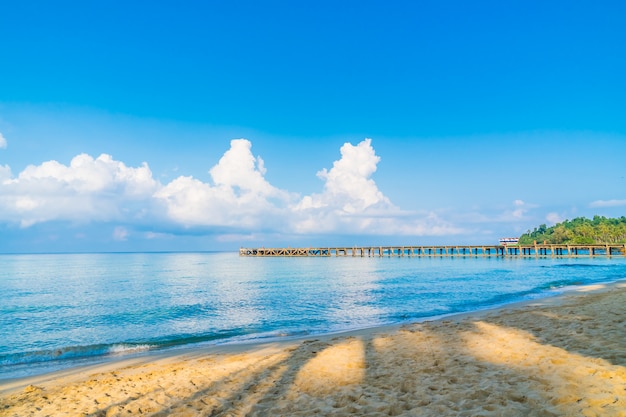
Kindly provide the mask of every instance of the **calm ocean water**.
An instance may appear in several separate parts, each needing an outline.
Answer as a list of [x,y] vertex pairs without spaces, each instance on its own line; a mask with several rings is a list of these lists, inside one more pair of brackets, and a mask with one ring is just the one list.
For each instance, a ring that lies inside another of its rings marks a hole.
[[72,366],[103,361],[120,356],[201,344],[236,343],[324,333],[418,320],[435,316],[470,311],[551,294],[567,286],[626,279],[626,260],[622,258],[533,259],[483,258],[240,258],[237,253],[127,253],[109,254],[0,255],[0,380],[37,374]]

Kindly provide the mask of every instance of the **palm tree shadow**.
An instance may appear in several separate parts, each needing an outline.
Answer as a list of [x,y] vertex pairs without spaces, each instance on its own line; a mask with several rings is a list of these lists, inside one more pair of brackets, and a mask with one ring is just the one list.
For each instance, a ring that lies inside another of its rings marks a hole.
[[198,414],[213,416],[230,415],[234,416],[267,415],[267,411],[279,405],[292,385],[301,367],[309,361],[323,346],[318,341],[305,341],[293,348],[286,348],[283,355],[278,354],[278,359],[261,361],[230,374],[196,391],[191,395],[181,399],[157,412],[151,415],[158,416],[165,416],[178,411],[187,409],[196,410]]

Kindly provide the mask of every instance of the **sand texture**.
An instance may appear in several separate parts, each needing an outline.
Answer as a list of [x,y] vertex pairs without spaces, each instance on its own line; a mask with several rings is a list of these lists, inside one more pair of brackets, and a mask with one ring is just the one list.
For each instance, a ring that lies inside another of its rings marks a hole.
[[376,329],[337,336],[262,345],[201,350],[170,357],[155,356],[45,377],[39,380],[0,385],[0,416],[130,416],[134,415],[173,416],[401,416],[626,416],[626,283],[585,288],[558,298],[543,300],[493,311],[399,327]]

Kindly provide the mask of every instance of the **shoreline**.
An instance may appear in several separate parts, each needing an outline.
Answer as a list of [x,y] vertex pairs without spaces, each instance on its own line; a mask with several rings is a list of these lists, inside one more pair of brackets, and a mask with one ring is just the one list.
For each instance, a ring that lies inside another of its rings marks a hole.
[[[47,361],[27,363],[20,363],[5,366],[25,367],[33,366],[48,370],[29,375],[10,377],[4,377],[0,373],[0,394],[2,390],[2,385],[17,380],[34,378],[57,372],[70,371],[76,368],[91,367],[138,357],[159,355],[196,350],[210,349],[214,347],[241,345],[245,346],[322,337],[329,335],[340,335],[357,331],[406,325],[431,321],[435,321],[459,315],[473,314],[523,303],[527,303],[546,298],[556,297],[560,294],[584,285],[605,284],[610,284],[620,281],[612,280],[597,282],[593,284],[578,284],[555,288],[545,289],[541,292],[511,298],[511,300],[499,303],[478,305],[472,310],[445,313],[428,316],[421,316],[399,321],[371,325],[366,327],[347,328],[323,331],[303,331],[290,334],[266,336],[259,336],[264,333],[242,335],[230,338],[188,343],[177,343],[160,346],[149,341],[139,343],[133,342],[117,342],[110,344],[111,348],[130,346],[128,352],[108,353],[81,356],[59,360],[62,364],[54,363],[57,361]],[[622,279],[626,282],[626,278]]]
[[607,284],[595,284],[572,288],[558,295],[430,320],[260,343],[225,344],[157,352],[0,383],[0,416],[26,415],[37,409],[52,415],[74,415],[80,412],[98,415],[146,414],[177,415],[192,409],[196,413],[313,415],[318,414],[417,415],[477,415],[537,415],[584,414],[622,415],[626,405],[626,373],[625,322],[626,280]]
[[52,370],[24,376],[0,379],[0,396],[7,390],[4,386],[26,385],[19,381],[31,381],[36,382],[41,379],[48,380],[47,376],[53,378],[57,375],[70,375],[85,369],[113,366],[117,363],[149,361],[163,357],[181,356],[190,353],[203,352],[207,353],[254,348],[258,346],[280,344],[296,343],[312,339],[358,335],[362,335],[387,329],[392,330],[406,326],[427,322],[435,322],[443,320],[452,320],[456,317],[461,317],[477,315],[483,313],[535,302],[546,299],[557,298],[571,291],[575,291],[579,288],[597,285],[613,285],[622,281],[626,283],[626,277],[622,280],[601,282],[593,284],[577,285],[549,290],[530,299],[517,300],[494,305],[482,306],[475,310],[448,313],[432,316],[421,317],[400,322],[375,325],[351,329],[344,329],[315,333],[308,333],[283,336],[257,337],[211,342],[203,342],[177,345],[179,346],[152,349],[117,355],[113,354],[65,360],[65,365],[56,367],[47,362],[33,364],[42,368],[49,364]]

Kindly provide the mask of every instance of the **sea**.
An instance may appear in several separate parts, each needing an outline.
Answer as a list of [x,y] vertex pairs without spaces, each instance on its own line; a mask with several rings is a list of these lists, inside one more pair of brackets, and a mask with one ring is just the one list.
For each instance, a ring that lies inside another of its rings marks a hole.
[[233,252],[194,253],[6,254],[0,255],[0,382],[69,368],[169,350],[225,344],[240,344],[319,335],[391,324],[410,323],[550,296],[579,285],[613,282],[626,279],[626,260],[623,256],[585,258],[455,257],[353,257],[296,258],[242,257]]

